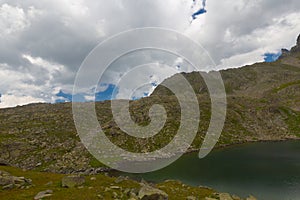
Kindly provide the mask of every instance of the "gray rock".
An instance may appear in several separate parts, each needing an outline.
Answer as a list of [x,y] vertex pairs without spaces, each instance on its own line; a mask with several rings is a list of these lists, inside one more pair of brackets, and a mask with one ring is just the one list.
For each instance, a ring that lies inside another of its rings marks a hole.
[[81,176],[65,176],[62,180],[62,187],[72,188],[74,187],[83,185],[85,182],[85,177]]
[[117,186],[110,186],[111,189],[115,189],[118,190],[123,189],[121,187]]
[[247,199],[246,197],[246,200],[258,200],[256,198],[250,195]]
[[197,200],[197,198],[193,196],[189,196],[185,199],[188,200]]
[[28,185],[31,185],[31,180],[24,177],[19,177],[13,176],[7,172],[3,171],[0,171],[0,186],[4,186],[1,188],[6,189],[19,188],[23,188]]
[[235,195],[232,195],[233,200],[241,200],[241,198]]
[[232,195],[233,200],[241,200],[241,198],[235,195]]
[[51,181],[45,184],[47,186],[53,185],[53,182]]
[[46,197],[52,196],[53,192],[52,190],[45,190],[47,191],[42,191],[37,194],[34,198],[34,200],[38,200],[42,199]]
[[119,195],[115,192],[113,192],[112,195],[113,198],[117,198],[118,196]]
[[14,188],[14,184],[9,184],[4,186],[3,185],[2,189],[5,190],[13,189]]
[[120,183],[124,181],[125,179],[126,181],[126,178],[122,176],[120,176],[113,182],[118,183]]
[[0,166],[9,166],[9,163],[5,160],[0,158]]
[[226,193],[220,193],[219,196],[220,200],[233,200],[230,194]]
[[168,194],[167,194],[163,191],[156,188],[154,188],[148,185],[143,185],[138,194],[138,198],[142,200],[167,200],[168,198]]
[[23,177],[13,177],[13,180],[15,184],[24,184],[25,182],[25,178]]
[[9,184],[13,184],[14,183],[13,178],[12,176],[0,176],[0,186],[4,186]]

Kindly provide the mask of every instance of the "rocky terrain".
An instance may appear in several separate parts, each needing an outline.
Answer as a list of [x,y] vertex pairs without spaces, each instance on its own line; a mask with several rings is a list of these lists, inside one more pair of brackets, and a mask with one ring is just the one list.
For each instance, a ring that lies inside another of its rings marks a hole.
[[[87,199],[100,199],[107,200],[111,199],[138,200],[168,200],[166,199],[182,200],[243,200],[237,196],[226,193],[218,193],[212,189],[204,187],[192,187],[177,181],[173,181],[169,180],[162,183],[156,184],[148,183],[144,181],[140,183],[129,179],[126,177],[110,177],[104,174],[100,174],[87,176],[77,175],[69,175],[34,172],[35,171],[23,171],[16,168],[0,166],[0,199],[10,200],[25,199],[32,199],[36,200],[43,199],[64,200]],[[245,200],[256,200],[254,197],[250,196]],[[21,175],[27,177],[17,177]]]
[[[220,147],[239,143],[272,140],[300,139],[300,36],[296,46],[289,51],[285,49],[279,60],[271,63],[260,63],[240,68],[220,71],[226,87],[228,107],[224,130],[216,147]],[[109,169],[97,161],[85,148],[80,141],[76,131],[72,115],[71,103],[62,103],[60,104],[33,104],[14,108],[0,109],[0,165],[17,167],[26,170],[32,170],[40,172],[71,174],[81,174],[90,176],[109,171]],[[130,111],[135,122],[143,126],[149,124],[150,120],[148,115],[149,109],[153,104],[160,104],[164,106],[168,114],[168,118],[164,128],[155,136],[147,139],[136,139],[126,134],[119,129],[112,117],[110,101],[96,102],[96,108],[98,119],[107,136],[117,145],[132,152],[149,152],[161,148],[170,142],[174,136],[180,124],[180,107],[176,98],[168,89],[161,85],[155,89],[152,96],[130,102]],[[191,151],[199,149],[208,127],[210,119],[210,99],[204,82],[198,72],[183,74],[192,85],[198,98],[201,117],[198,133],[190,149]],[[169,183],[164,183],[157,188],[162,188]],[[45,191],[54,188],[41,187]],[[44,194],[51,196],[50,190]],[[165,193],[169,194],[166,188]],[[61,175],[56,175],[61,179]],[[135,182],[134,184],[141,186]]]

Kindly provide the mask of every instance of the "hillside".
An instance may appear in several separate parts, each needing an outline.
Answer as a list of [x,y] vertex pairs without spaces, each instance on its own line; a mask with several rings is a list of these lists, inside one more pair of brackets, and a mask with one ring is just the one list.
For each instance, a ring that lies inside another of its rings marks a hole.
[[[246,142],[270,140],[300,139],[300,38],[299,36],[296,46],[290,51],[285,51],[278,61],[271,63],[260,63],[235,69],[221,70],[227,92],[228,108],[225,126],[217,147]],[[33,104],[14,108],[0,109],[0,164],[13,166],[25,169],[61,173],[84,172],[88,174],[95,171],[106,171],[105,167],[90,155],[80,141],[75,128],[72,116],[71,103],[64,103],[60,104]],[[180,118],[180,109],[176,97],[167,89],[162,86],[158,86],[150,97],[131,102],[130,111],[135,122],[141,125],[145,125],[149,123],[148,111],[151,105],[159,103],[165,106],[168,116],[167,123],[158,135],[147,139],[137,139],[127,135],[120,130],[112,119],[109,101],[95,103],[96,107],[98,118],[108,137],[116,144],[123,148],[133,152],[146,152],[161,148],[170,142],[179,126]],[[199,74],[195,72],[183,74],[192,85],[197,95],[201,112],[201,120],[197,136],[190,150],[195,150],[199,148],[208,127],[210,116],[210,101],[205,84]]]

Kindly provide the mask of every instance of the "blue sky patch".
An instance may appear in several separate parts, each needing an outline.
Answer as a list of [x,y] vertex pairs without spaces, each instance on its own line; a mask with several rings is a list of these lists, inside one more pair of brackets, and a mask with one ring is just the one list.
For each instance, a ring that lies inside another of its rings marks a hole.
[[273,62],[277,60],[279,60],[277,59],[281,56],[281,52],[277,53],[265,53],[264,56],[264,61],[267,62]]
[[[96,93],[95,97],[96,99],[96,101],[102,101],[114,99],[117,97],[115,96],[118,92],[118,88],[116,88],[116,86],[112,84],[109,84],[108,88],[104,91]],[[115,92],[113,91],[116,90]]]
[[197,16],[203,14],[207,12],[208,11],[204,8],[202,8],[197,11],[198,12],[193,13],[192,17],[194,21],[197,17]]
[[[58,99],[54,102],[56,103],[73,102],[71,101],[78,102],[87,102],[87,99],[84,97],[88,95],[86,94],[77,94],[73,96],[70,94],[66,93],[61,90],[55,95],[58,97],[62,97]],[[108,100],[115,99],[115,96],[118,92],[118,88],[116,88],[116,86],[112,84],[109,84],[107,89],[104,91],[96,93],[95,96],[96,101],[103,101]],[[115,92],[113,91],[116,90]]]

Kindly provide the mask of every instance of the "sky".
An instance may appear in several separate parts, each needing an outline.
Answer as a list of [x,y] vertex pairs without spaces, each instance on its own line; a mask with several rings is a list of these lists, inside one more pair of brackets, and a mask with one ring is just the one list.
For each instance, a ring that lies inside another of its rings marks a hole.
[[[201,44],[207,51],[216,65],[209,70],[232,68],[263,61],[271,62],[279,56],[281,48],[290,48],[295,45],[296,38],[300,33],[300,0],[221,0],[109,0],[43,0],[0,0],[0,108],[22,105],[38,102],[54,103],[71,101],[73,86],[76,74],[83,61],[92,49],[107,38],[124,31],[136,28],[151,27],[161,27],[175,30],[191,38]],[[157,52],[143,51],[120,59],[111,67],[96,88],[88,88],[80,94],[75,94],[77,101],[103,100],[113,98],[130,98],[135,99],[149,95],[158,84],[175,73],[192,70],[189,65],[177,57]],[[127,73],[130,68],[143,63],[153,63],[131,74]],[[116,84],[125,73],[127,77],[122,87]],[[169,65],[172,69],[165,67],[165,63]]]

